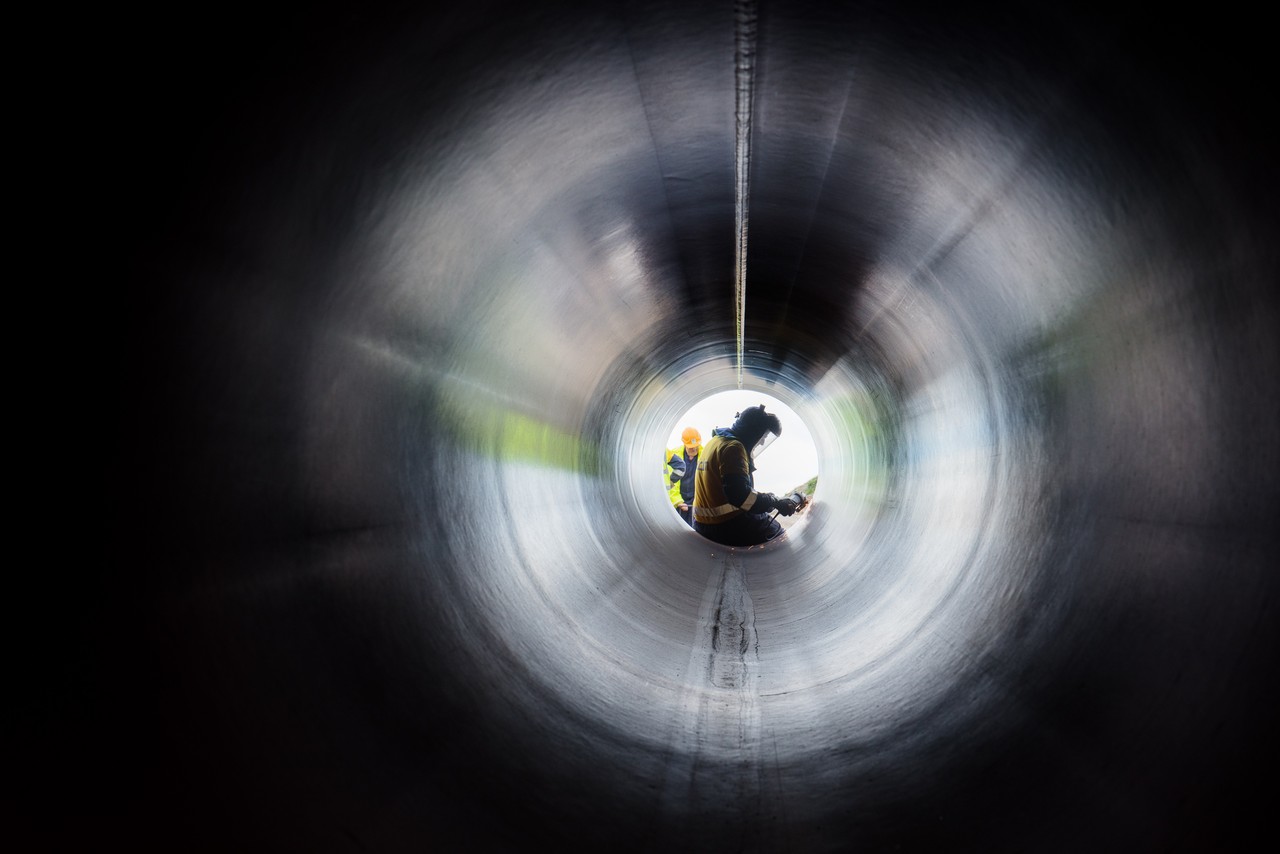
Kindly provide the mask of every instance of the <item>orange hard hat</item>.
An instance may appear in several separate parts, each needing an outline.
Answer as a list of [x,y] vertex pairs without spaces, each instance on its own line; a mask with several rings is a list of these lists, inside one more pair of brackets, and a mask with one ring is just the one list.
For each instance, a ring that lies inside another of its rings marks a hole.
[[681,435],[682,440],[685,446],[700,446],[701,438],[699,431],[692,427],[686,427],[683,431]]

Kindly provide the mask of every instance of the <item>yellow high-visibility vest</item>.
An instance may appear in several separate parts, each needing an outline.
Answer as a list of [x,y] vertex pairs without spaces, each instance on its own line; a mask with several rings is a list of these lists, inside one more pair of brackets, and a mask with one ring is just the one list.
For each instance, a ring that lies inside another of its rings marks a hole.
[[674,449],[667,449],[664,461],[664,468],[665,482],[668,488],[669,497],[673,506],[677,506],[683,502],[680,490],[680,478],[673,483],[670,477],[675,470],[670,464],[672,457],[683,460],[683,445]]

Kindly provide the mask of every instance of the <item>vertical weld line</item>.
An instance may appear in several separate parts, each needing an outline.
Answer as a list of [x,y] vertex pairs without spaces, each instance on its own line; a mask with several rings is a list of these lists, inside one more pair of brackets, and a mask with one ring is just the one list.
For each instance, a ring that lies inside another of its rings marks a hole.
[[743,386],[743,370],[745,322],[747,245],[751,130],[757,17],[754,0],[738,0],[735,4],[735,82],[736,86],[735,201],[736,252],[735,263],[735,301],[737,385],[740,390]]

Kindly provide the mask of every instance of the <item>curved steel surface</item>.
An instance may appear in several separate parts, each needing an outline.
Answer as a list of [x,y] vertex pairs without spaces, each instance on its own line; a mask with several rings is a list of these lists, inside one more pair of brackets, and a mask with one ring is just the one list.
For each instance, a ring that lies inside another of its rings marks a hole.
[[[1276,663],[1276,223],[1260,37],[1210,22],[1012,7],[979,15],[880,3],[647,3],[377,10],[229,13],[125,57],[120,110],[135,201],[119,500],[112,574],[83,586],[92,703],[66,688],[61,760],[84,764],[69,795],[46,768],[44,792],[62,792],[66,833],[119,835],[166,850],[420,851],[447,848],[748,851],[1192,851],[1248,838],[1268,797],[1253,775],[1275,761],[1269,702]],[[817,500],[780,544],[727,551],[687,530],[667,506],[655,463],[673,423],[692,402],[734,385],[735,27],[756,14],[743,385],[787,401],[814,434],[821,466]]]

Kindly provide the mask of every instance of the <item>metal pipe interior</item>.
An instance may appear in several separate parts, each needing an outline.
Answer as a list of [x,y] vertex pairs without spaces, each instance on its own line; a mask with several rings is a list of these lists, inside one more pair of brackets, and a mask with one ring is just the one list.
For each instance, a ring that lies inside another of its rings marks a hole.
[[[208,45],[180,38],[137,59],[129,110],[142,203],[129,347],[118,571],[86,588],[104,592],[91,655],[103,712],[75,711],[98,807],[68,806],[68,828],[105,827],[156,847],[408,851],[441,844],[631,850],[1173,850],[1246,837],[1261,797],[1250,778],[1273,749],[1263,710],[1275,664],[1275,299],[1274,171],[1248,110],[1249,37],[1173,20],[1156,47],[1121,15],[925,13],[894,4],[757,3],[743,385],[783,399],[801,415],[819,447],[818,499],[784,542],[745,551],[716,547],[682,526],[665,501],[657,463],[667,434],[690,403],[734,386],[735,4],[649,3],[350,13],[205,22]],[[1235,64],[1202,61],[1235,38]],[[107,768],[138,772],[125,786]]]

